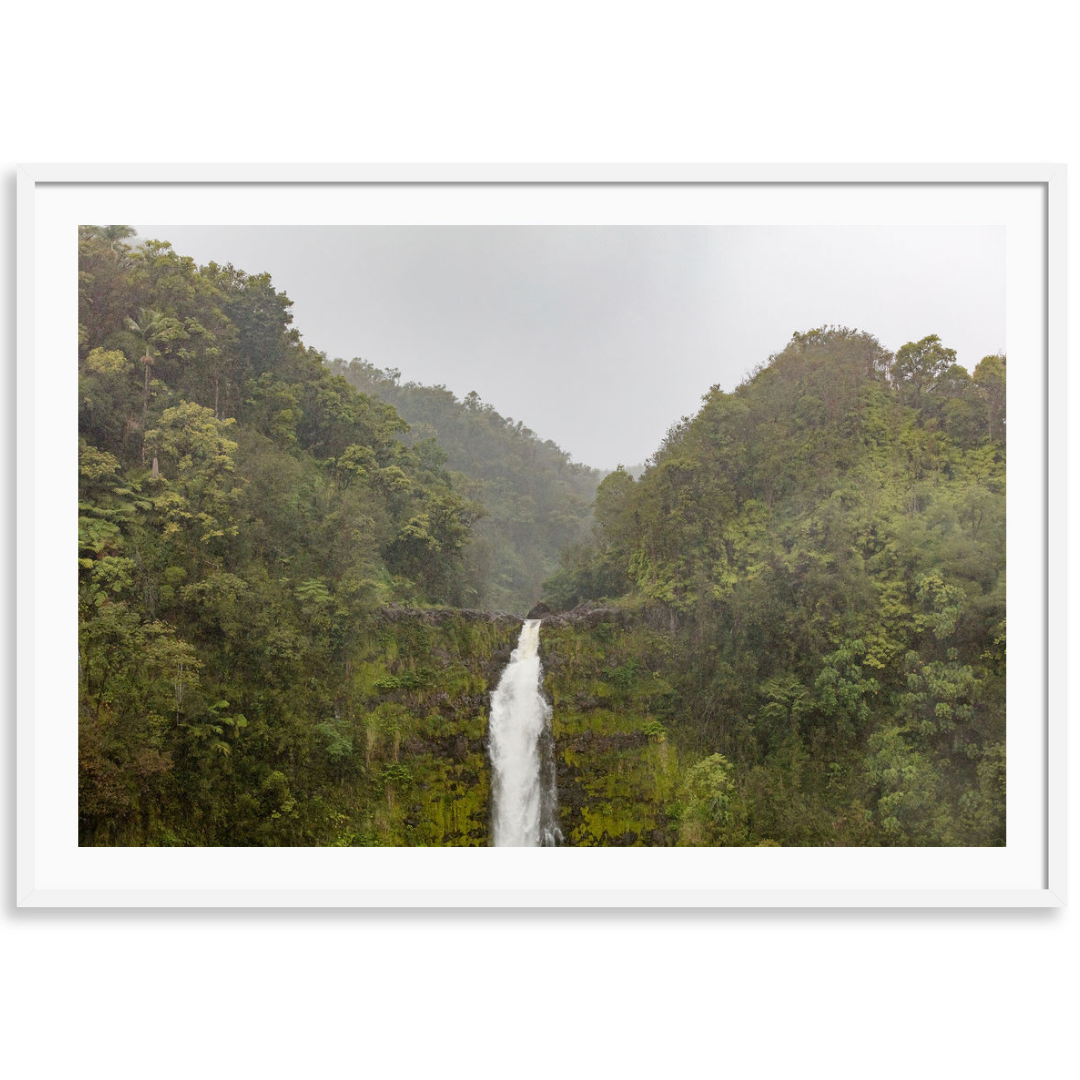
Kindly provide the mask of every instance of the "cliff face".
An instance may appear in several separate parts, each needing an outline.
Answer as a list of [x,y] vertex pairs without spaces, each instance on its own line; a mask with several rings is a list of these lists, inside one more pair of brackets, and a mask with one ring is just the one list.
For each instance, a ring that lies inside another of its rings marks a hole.
[[675,823],[667,814],[676,797],[679,773],[677,749],[668,741],[665,721],[674,706],[674,692],[660,673],[664,640],[621,609],[594,609],[545,618],[541,629],[541,652],[544,668],[544,689],[552,703],[561,826],[567,843],[576,846],[666,845],[675,842]]
[[[352,674],[363,713],[365,764],[357,794],[364,806],[359,829],[345,830],[344,843],[484,846],[490,843],[491,788],[487,736],[490,695],[508,661],[521,627],[519,619],[497,613],[389,608],[381,612],[381,630]],[[664,721],[673,704],[673,690],[659,674],[663,640],[619,609],[596,609],[543,617],[540,642],[545,694],[551,702],[560,825],[566,844],[574,846],[666,845],[675,841],[675,823],[665,813],[677,796],[678,750],[668,741]]]
[[[350,630],[350,643],[326,670],[301,677],[285,666],[267,674],[262,692],[242,715],[224,699],[218,703],[220,740],[226,748],[199,777],[220,811],[211,821],[195,803],[178,795],[160,812],[147,814],[120,835],[90,834],[83,843],[249,846],[488,846],[491,842],[491,773],[488,738],[491,697],[518,641],[522,620],[499,612],[389,605],[369,613]],[[667,741],[664,723],[673,694],[658,673],[662,639],[620,610],[594,610],[544,617],[540,638],[544,693],[553,705],[552,729],[560,829],[568,845],[664,844],[672,842],[673,831],[665,812],[673,797],[678,770],[677,750]],[[271,708],[285,686],[304,708]]]
[[348,845],[485,846],[490,842],[490,772],[486,740],[490,696],[509,658],[522,625],[518,618],[500,613],[443,609],[421,610],[390,606],[381,611],[376,632],[358,652],[350,668],[350,695],[358,746],[353,807],[336,842]]

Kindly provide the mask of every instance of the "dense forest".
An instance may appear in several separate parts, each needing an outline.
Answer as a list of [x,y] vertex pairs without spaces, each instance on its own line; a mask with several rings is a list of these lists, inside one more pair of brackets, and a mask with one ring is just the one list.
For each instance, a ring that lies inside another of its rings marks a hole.
[[394,667],[394,626],[385,619],[385,605],[467,605],[480,591],[463,556],[475,518],[482,512],[444,467],[445,457],[435,441],[403,442],[407,426],[395,409],[356,391],[301,340],[291,325],[290,302],[267,277],[213,264],[201,267],[158,240],[130,248],[125,227],[83,228],[79,235],[80,611],[80,836],[89,843],[319,844],[354,835],[340,826],[357,804],[386,799],[408,770],[398,763],[405,689],[421,682],[419,673]]
[[797,335],[731,393],[710,389],[698,414],[676,424],[638,478],[622,468],[603,478],[475,397],[410,383],[361,361],[333,362],[304,343],[269,276],[187,259],[162,240],[132,245],[132,229],[115,226],[79,229],[79,837],[82,844],[219,845],[488,844],[491,832],[486,710],[528,607],[545,600],[541,647],[555,743],[562,832],[570,844],[996,845],[1005,842],[1005,357],[986,357],[970,375],[934,335],[889,353],[869,334],[828,327]]
[[428,439],[436,441],[446,455],[446,466],[462,476],[462,488],[470,499],[484,507],[484,513],[475,526],[466,557],[482,590],[478,602],[486,606],[524,614],[534,605],[546,579],[557,571],[562,551],[586,538],[600,472],[575,462],[552,441],[542,441],[521,421],[503,417],[473,391],[461,400],[443,386],[429,387],[410,382],[402,384],[398,370],[383,371],[359,359],[346,364],[338,359],[331,368],[363,393],[394,406],[411,428],[404,438],[411,446]]
[[[549,583],[549,603],[557,608],[615,595],[665,629],[662,653],[650,664],[672,689],[665,720],[683,751],[691,751],[679,829],[681,840],[714,843],[985,845],[1005,841],[1005,358],[986,356],[970,375],[933,334],[889,354],[872,336],[837,327],[799,334],[732,393],[710,389],[698,414],[675,425],[638,481],[620,469],[606,477],[597,493],[595,540],[567,553],[561,572]],[[648,667],[636,664],[630,684],[650,682]]]

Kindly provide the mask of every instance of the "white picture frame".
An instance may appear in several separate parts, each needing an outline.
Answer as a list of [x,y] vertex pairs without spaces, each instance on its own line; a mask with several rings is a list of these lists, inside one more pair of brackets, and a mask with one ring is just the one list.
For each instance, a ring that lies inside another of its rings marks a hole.
[[[1066,519],[1065,168],[1057,165],[567,166],[26,165],[17,172],[18,424],[17,511],[18,605],[17,904],[22,907],[216,906],[639,907],[1054,907],[1066,904],[1066,621],[1064,588]],[[1031,561],[1025,586],[1010,580],[1009,611],[1021,658],[1009,670],[1010,696],[1027,704],[1009,712],[1010,769],[1017,748],[1017,784],[1009,777],[1009,838],[1004,849],[562,849],[558,852],[484,849],[80,849],[75,826],[74,581],[50,569],[73,564],[74,471],[74,365],[65,366],[75,334],[75,223],[132,219],[117,207],[154,204],[157,217],[280,213],[291,223],[359,208],[361,222],[398,217],[423,224],[495,213],[544,221],[597,213],[599,191],[607,214],[657,216],[707,212],[710,193],[747,196],[731,213],[766,213],[771,198],[784,215],[812,213],[820,194],[827,220],[948,220],[961,213],[1003,223],[1009,231],[1009,353],[1037,357],[1009,389],[1010,442],[1027,440],[1030,456],[1009,490],[1009,565]]]

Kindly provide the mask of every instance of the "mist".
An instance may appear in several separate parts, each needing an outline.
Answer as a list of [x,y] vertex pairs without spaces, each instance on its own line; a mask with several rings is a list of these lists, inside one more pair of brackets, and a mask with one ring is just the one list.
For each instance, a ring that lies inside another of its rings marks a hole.
[[711,385],[734,389],[756,365],[784,347],[793,332],[831,323],[872,332],[888,350],[936,333],[970,371],[984,355],[1005,350],[1005,231],[998,226],[470,227],[409,227],[205,226],[135,223],[141,238],[169,240],[180,254],[271,274],[275,287],[293,299],[294,322],[307,344],[334,358],[366,360],[381,368],[397,368],[404,381],[444,385],[460,398],[474,390],[501,414],[516,418],[584,463],[605,469],[644,462],[655,451],[671,424],[695,412]]

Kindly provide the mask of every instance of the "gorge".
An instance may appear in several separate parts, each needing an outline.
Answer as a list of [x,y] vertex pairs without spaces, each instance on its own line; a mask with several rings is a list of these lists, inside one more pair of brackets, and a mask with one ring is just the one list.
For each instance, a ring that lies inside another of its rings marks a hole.
[[404,383],[361,362],[339,363],[304,345],[270,276],[185,259],[159,240],[131,248],[113,226],[83,228],[79,234],[78,833],[80,845],[263,846],[1001,845],[1005,839],[1005,357],[988,355],[969,373],[933,334],[889,353],[871,334],[833,326],[798,333],[732,391],[711,387],[696,414],[676,422],[643,470],[616,469],[602,477],[478,399]]

